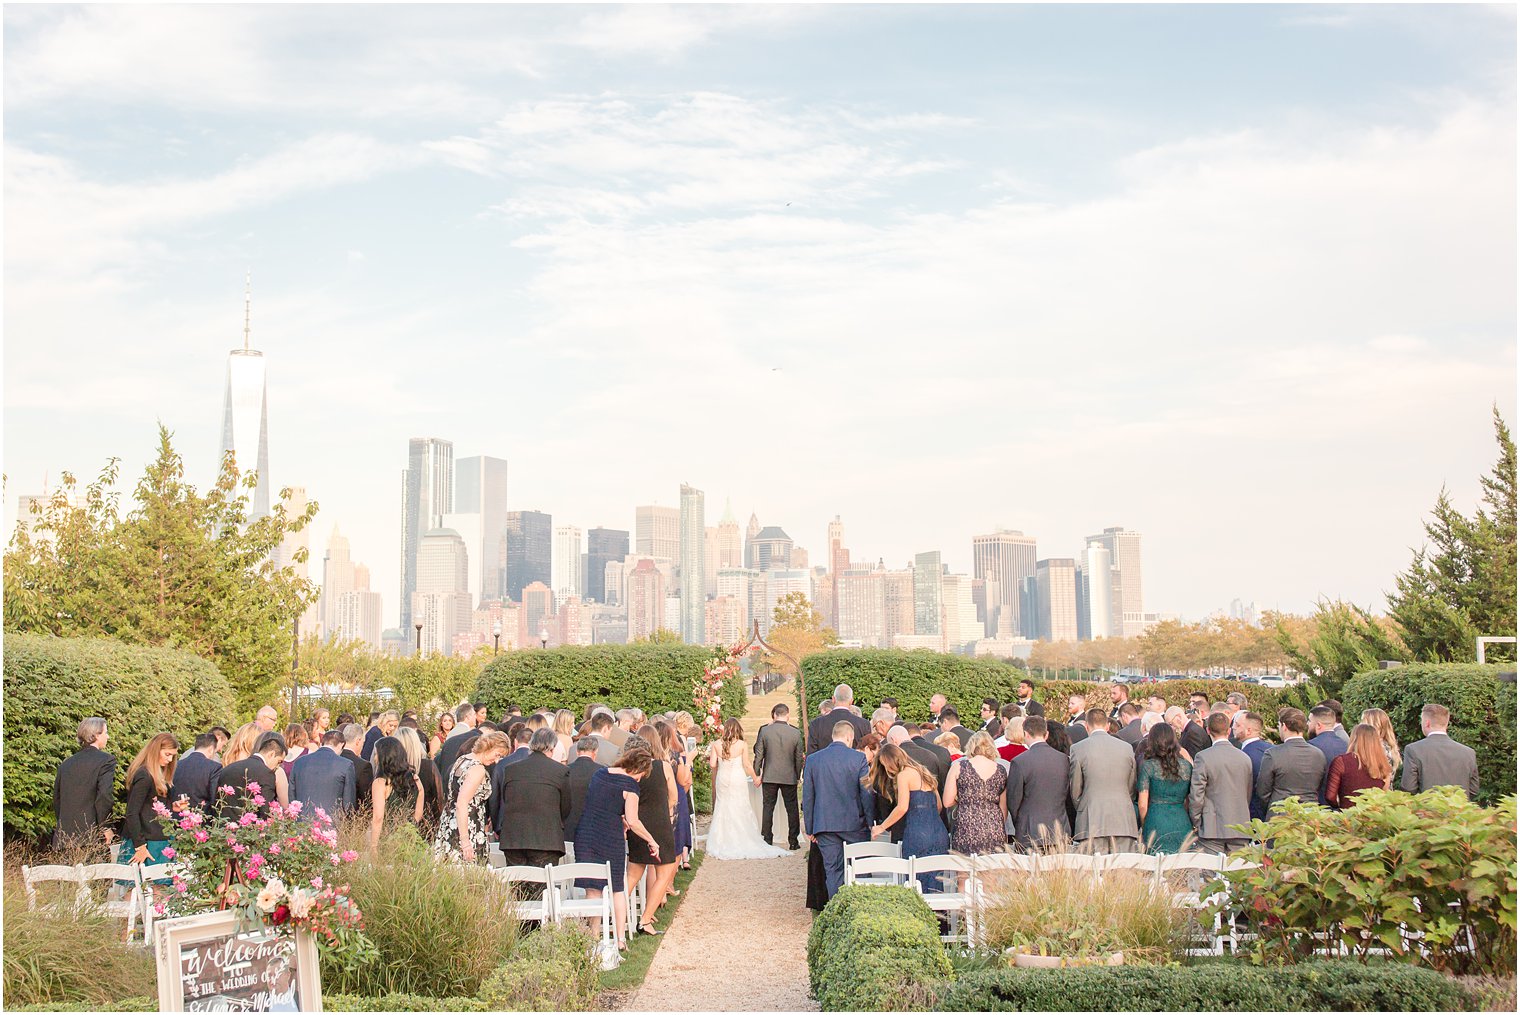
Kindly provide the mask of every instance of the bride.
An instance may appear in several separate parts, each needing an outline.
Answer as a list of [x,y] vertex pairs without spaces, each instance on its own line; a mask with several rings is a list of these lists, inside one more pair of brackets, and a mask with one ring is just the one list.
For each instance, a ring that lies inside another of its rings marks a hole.
[[729,719],[724,727],[721,740],[709,748],[709,762],[715,774],[715,798],[713,815],[706,842],[707,856],[716,859],[759,859],[789,856],[789,851],[767,844],[761,836],[755,799],[758,795],[753,766],[743,736],[742,726],[737,719]]

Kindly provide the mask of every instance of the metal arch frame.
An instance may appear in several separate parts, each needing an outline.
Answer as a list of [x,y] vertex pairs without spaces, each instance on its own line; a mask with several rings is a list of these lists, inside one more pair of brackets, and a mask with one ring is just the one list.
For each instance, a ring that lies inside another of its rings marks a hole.
[[753,620],[750,637],[732,653],[736,656],[741,656],[758,647],[782,657],[792,664],[795,672],[795,678],[801,713],[798,720],[802,727],[806,730],[808,715],[806,694],[799,661],[788,653],[768,643],[760,634],[758,620]]

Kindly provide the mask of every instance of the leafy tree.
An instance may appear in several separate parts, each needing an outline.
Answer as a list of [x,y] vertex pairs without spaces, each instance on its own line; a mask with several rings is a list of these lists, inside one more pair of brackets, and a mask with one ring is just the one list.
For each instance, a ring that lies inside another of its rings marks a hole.
[[4,557],[4,626],[7,631],[73,636],[106,635],[128,643],[183,648],[213,662],[228,679],[242,709],[249,709],[289,683],[293,621],[317,597],[317,586],[287,566],[276,566],[273,555],[287,534],[301,531],[318,512],[314,502],[300,516],[288,517],[282,502],[266,518],[248,519],[248,499],[258,477],[252,472],[240,475],[229,452],[214,485],[203,494],[185,481],[183,461],[172,445],[172,435],[160,425],[158,454],[134,489],[135,508],[121,516],[117,459],[112,459],[80,496],[75,476],[64,473],[62,486],[16,533]]
[[683,643],[681,635],[677,632],[670,629],[661,627],[654,630],[649,635],[640,637],[633,640],[632,644],[644,644],[667,645]]
[[1516,450],[1508,428],[1496,407],[1492,418],[1500,455],[1491,474],[1482,479],[1482,504],[1470,519],[1454,507],[1443,487],[1425,529],[1429,544],[1416,551],[1409,569],[1395,578],[1397,591],[1389,597],[1390,611],[1413,657],[1426,661],[1473,661],[1478,636],[1513,634],[1516,628]]
[[1305,642],[1300,643],[1288,627],[1279,620],[1277,635],[1281,649],[1295,668],[1304,673],[1314,675],[1327,694],[1334,695],[1355,674],[1377,668],[1379,660],[1403,660],[1408,658],[1407,652],[1387,619],[1376,617],[1366,608],[1338,601],[1320,601]]
[[[790,593],[778,600],[773,612],[773,622],[766,640],[782,652],[789,655],[800,664],[806,656],[839,645],[839,640],[834,630],[824,626],[821,613],[814,609],[806,594],[799,591]],[[792,663],[778,653],[763,652],[761,662],[765,669],[796,677]]]

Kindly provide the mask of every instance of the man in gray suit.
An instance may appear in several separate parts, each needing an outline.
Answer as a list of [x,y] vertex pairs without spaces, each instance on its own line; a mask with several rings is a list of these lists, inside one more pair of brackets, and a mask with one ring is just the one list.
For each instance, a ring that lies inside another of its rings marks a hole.
[[1263,757],[1256,780],[1255,793],[1269,817],[1272,809],[1279,801],[1292,796],[1309,803],[1318,803],[1327,768],[1324,753],[1304,740],[1308,719],[1299,709],[1284,709],[1279,716],[1281,743],[1268,749]]
[[320,808],[332,819],[353,811],[356,803],[357,781],[355,767],[351,761],[341,755],[345,740],[341,732],[329,731],[322,737],[322,748],[299,757],[292,766],[289,782],[289,795],[292,800],[300,800],[307,814],[314,814],[315,808]]
[[1113,735],[1116,739],[1128,744],[1133,748],[1140,740],[1143,735],[1142,725],[1140,720],[1142,713],[1140,707],[1131,702],[1125,701],[1117,710],[1117,716],[1122,728]]
[[1432,703],[1422,707],[1421,728],[1425,738],[1408,745],[1403,754],[1404,767],[1400,788],[1405,791],[1417,793],[1438,786],[1450,785],[1462,788],[1470,799],[1475,799],[1479,789],[1478,767],[1474,750],[1451,739],[1448,733],[1450,714],[1446,707]]
[[1136,812],[1131,796],[1136,771],[1133,748],[1107,733],[1108,716],[1102,709],[1091,709],[1085,717],[1088,738],[1072,746],[1070,755],[1069,794],[1076,807],[1076,819],[1072,837],[1095,853],[1111,853],[1139,851],[1139,832]]
[[760,729],[757,735],[753,759],[757,783],[762,787],[762,836],[768,844],[772,842],[774,812],[779,791],[788,820],[788,849],[799,849],[798,784],[800,780],[804,755],[800,730],[788,723],[789,706],[780,702],[771,710],[772,721]]
[[611,734],[616,729],[613,717],[605,711],[599,711],[593,716],[591,732],[598,742],[594,759],[597,764],[607,768],[614,765],[622,753],[621,748],[612,741]]
[[1010,763],[1007,774],[1006,795],[1007,809],[1017,842],[1026,849],[1048,846],[1072,833],[1065,805],[1069,776],[1069,758],[1047,744],[1048,723],[1044,716],[1031,715],[1024,718],[1024,736],[1028,748]]
[[1215,712],[1208,717],[1204,725],[1212,741],[1211,746],[1199,752],[1194,759],[1189,808],[1201,851],[1227,853],[1246,844],[1249,838],[1233,826],[1248,824],[1251,819],[1250,803],[1253,787],[1253,765],[1247,754],[1230,743],[1231,718],[1226,712]]

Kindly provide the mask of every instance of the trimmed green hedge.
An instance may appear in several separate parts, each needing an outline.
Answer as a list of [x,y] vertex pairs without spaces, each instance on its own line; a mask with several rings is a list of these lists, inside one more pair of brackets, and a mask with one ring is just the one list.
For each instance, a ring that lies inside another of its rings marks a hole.
[[[474,701],[486,701],[494,717],[510,702],[528,710],[539,707],[570,708],[580,716],[587,704],[600,701],[613,708],[638,707],[650,714],[675,710],[693,711],[693,688],[712,658],[712,650],[701,646],[662,644],[571,646],[549,650],[505,652],[497,656],[482,672]],[[736,678],[724,694],[723,717],[742,717],[747,703],[746,690]]]
[[41,835],[53,829],[52,788],[57,766],[78,748],[75,734],[79,721],[90,716],[104,717],[108,724],[108,751],[117,757],[118,814],[123,810],[125,773],[132,759],[152,735],[166,731],[175,734],[188,751],[195,735],[216,724],[227,724],[235,714],[232,688],[214,664],[191,653],[164,648],[130,645],[103,638],[65,638],[7,633],[4,648],[4,825],[26,835]]
[[939,937],[938,920],[916,892],[906,887],[844,886],[815,920],[808,941],[809,988],[824,1011],[876,1011],[915,1010],[921,1006],[908,988],[949,978],[953,972]]
[[1149,966],[1091,967],[1046,970],[1002,969],[972,973],[950,985],[940,998],[940,1011],[1444,1011],[1470,1009],[1474,999],[1454,980],[1437,973],[1395,963],[1364,964],[1347,961],[1322,961],[1281,968],[1257,968],[1233,961],[1178,967]]
[[510,959],[500,964],[482,986],[481,1001],[494,1011],[586,1011],[595,1008],[598,985],[598,963],[594,951],[597,943],[579,923],[546,926],[524,937]]
[[[1042,681],[1001,660],[953,655],[922,649],[838,649],[807,656],[802,662],[802,675],[810,706],[830,696],[838,684],[850,684],[862,713],[868,716],[883,696],[897,697],[901,716],[911,721],[928,721],[928,702],[933,693],[944,693],[969,727],[979,726],[980,702],[986,696],[1004,703],[1014,700],[1020,680],[1029,679],[1035,683],[1035,695],[1050,715],[1065,717],[1067,697],[1075,692],[1086,695],[1090,706],[1109,707],[1111,682],[1068,680]],[[1172,704],[1185,704],[1188,694],[1198,690],[1217,702],[1233,691],[1245,693],[1253,709],[1269,716],[1276,710],[1277,691],[1254,684],[1226,680],[1190,679],[1129,685],[1132,698],[1156,693]]]
[[1359,673],[1344,685],[1341,695],[1348,730],[1366,708],[1379,707],[1389,713],[1401,746],[1422,738],[1419,716],[1424,703],[1439,703],[1451,709],[1450,736],[1476,750],[1479,765],[1481,801],[1490,802],[1513,791],[1516,783],[1516,684],[1499,682],[1498,675],[1504,667],[1498,665],[1413,663],[1392,669]]
[[[380,996],[370,996],[347,994],[324,994],[322,1001],[324,1011],[349,1012],[483,1012],[495,1010],[478,998],[467,996],[432,997],[412,994],[391,994]],[[142,1010],[157,1010],[156,1001],[152,1008]]]

